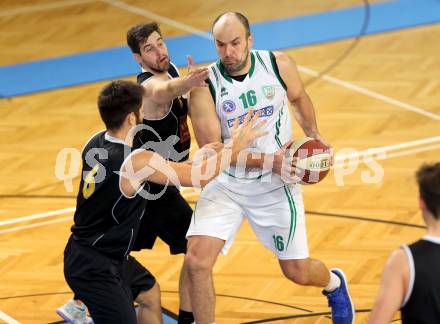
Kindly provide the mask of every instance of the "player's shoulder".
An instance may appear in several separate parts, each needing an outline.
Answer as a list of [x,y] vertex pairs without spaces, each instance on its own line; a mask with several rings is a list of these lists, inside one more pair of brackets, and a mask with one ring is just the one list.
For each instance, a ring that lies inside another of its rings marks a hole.
[[154,75],[154,74],[148,71],[143,71],[137,75],[137,83],[142,84],[146,81],[153,77]]
[[146,71],[144,70],[140,73],[137,76],[137,82],[140,84],[144,85],[144,86],[148,84],[147,81],[152,81],[150,80],[159,81],[166,81],[170,79],[171,78],[176,78],[181,76],[177,67],[174,63],[170,61],[170,64],[168,69],[169,70],[158,73],[154,73],[150,71]]
[[218,69],[219,63],[220,63],[218,59],[217,61],[211,62],[208,66],[208,68],[211,74],[213,71],[213,69]]
[[208,81],[212,82],[210,83],[214,85],[215,85],[220,82],[221,68],[221,64],[220,60],[216,60],[218,61],[211,62],[207,67],[209,72]]
[[148,89],[149,85],[154,84],[155,84],[155,82],[167,81],[170,79],[169,74],[170,73],[164,72],[165,73],[154,74],[150,72],[144,72],[139,75],[138,76],[137,80],[139,84],[143,85],[144,87]]
[[168,74],[172,77],[175,78],[180,76],[179,70],[177,66],[172,62],[170,60],[170,66],[168,70]]
[[84,145],[82,151],[85,152],[93,148],[97,148],[102,147],[104,142],[106,130],[100,130],[91,136]]
[[252,49],[251,53],[254,53],[252,54],[257,55],[261,57],[270,56],[272,52],[273,51],[267,50],[260,50]]
[[295,65],[295,62],[292,57],[291,57],[287,54],[285,52],[279,51],[272,51],[270,52],[273,57],[278,65]]
[[408,246],[404,245],[402,247],[395,250],[391,253],[386,263],[385,268],[391,271],[395,271],[400,272],[408,265],[408,256],[406,251],[407,247]]

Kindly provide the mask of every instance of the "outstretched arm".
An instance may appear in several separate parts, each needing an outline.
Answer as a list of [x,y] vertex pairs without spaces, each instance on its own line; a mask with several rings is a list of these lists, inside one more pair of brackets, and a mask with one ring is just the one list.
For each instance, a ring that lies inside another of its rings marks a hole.
[[192,57],[188,55],[188,69],[189,71],[187,75],[176,78],[169,79],[169,77],[156,75],[152,77],[147,81],[142,84],[146,90],[146,94],[149,99],[150,100],[157,104],[165,104],[170,102],[177,97],[186,93],[194,87],[201,87],[205,86],[205,81],[207,78],[209,73],[207,68],[195,68]]
[[195,186],[204,186],[232,163],[235,163],[240,152],[244,149],[248,147],[253,140],[267,134],[259,130],[265,122],[256,123],[257,118],[251,118],[253,112],[249,112],[245,120],[241,126],[238,125],[238,118],[235,122],[232,131],[232,141],[223,147],[218,153],[214,154],[198,163],[189,164],[172,162],[164,160],[161,156],[154,152],[138,150],[132,153],[127,159],[121,169],[120,182],[120,186],[123,193],[127,196],[133,196],[144,181],[149,181],[165,185],[168,181],[174,185]]

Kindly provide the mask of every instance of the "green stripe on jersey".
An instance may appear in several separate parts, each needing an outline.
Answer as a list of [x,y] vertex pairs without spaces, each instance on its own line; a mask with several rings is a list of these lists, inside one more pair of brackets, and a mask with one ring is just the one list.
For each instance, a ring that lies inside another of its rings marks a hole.
[[276,59],[273,53],[274,52],[269,52],[273,70],[274,70],[275,74],[277,77],[280,83],[287,92],[287,87],[283,80],[282,79],[279,72],[278,66],[276,62]]
[[214,102],[215,104],[216,100],[216,94],[215,89],[210,79],[208,78],[207,80],[209,89]]
[[251,66],[249,72],[249,78],[251,78],[255,69],[255,57],[253,52],[251,52]]
[[275,124],[276,131],[275,134],[275,139],[280,149],[282,146],[282,144],[279,138],[281,122],[281,117],[283,114],[284,107],[283,106],[280,110],[278,117],[278,119]]
[[218,84],[219,83],[219,79],[218,75],[214,66],[211,67],[211,68],[216,79],[216,83]]
[[259,53],[257,52],[255,52],[258,59],[261,64],[265,70],[267,73],[268,71],[268,70],[266,66]]

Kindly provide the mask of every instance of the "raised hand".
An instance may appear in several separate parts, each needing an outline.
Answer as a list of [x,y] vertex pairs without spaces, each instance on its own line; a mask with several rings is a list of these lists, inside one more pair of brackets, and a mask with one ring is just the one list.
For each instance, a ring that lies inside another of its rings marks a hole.
[[266,131],[262,131],[261,128],[266,124],[266,120],[261,121],[257,122],[259,114],[255,114],[253,110],[250,110],[246,116],[241,126],[239,126],[239,118],[235,119],[233,126],[231,130],[231,143],[230,143],[232,151],[232,161],[236,162],[238,154],[243,150],[249,147],[252,142],[257,138],[267,135],[269,133]]
[[207,86],[206,82],[204,81],[208,78],[209,74],[209,71],[207,67],[199,68],[195,67],[194,62],[191,56],[189,55],[187,56],[188,62],[188,74],[184,77],[186,85],[190,90],[194,87],[203,87]]

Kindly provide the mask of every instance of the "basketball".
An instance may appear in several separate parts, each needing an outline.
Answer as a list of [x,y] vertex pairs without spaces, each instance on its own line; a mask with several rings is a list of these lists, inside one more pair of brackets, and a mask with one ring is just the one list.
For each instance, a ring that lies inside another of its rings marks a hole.
[[296,163],[296,175],[301,179],[301,183],[306,184],[314,184],[323,180],[329,172],[330,168],[331,155],[330,148],[317,139],[306,137],[297,140],[292,143],[289,149],[289,153],[292,157],[296,157],[300,159]]

